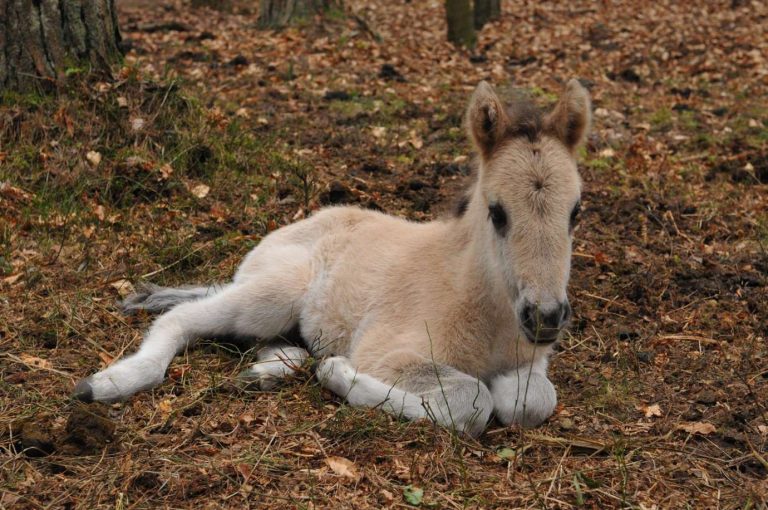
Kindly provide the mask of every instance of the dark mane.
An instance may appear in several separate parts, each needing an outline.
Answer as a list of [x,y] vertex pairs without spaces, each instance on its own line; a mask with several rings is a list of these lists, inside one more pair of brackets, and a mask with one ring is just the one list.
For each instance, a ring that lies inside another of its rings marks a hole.
[[506,110],[508,116],[511,122],[509,127],[506,132],[504,138],[509,139],[524,137],[533,142],[540,138],[544,130],[544,115],[541,109],[528,98],[518,97]]

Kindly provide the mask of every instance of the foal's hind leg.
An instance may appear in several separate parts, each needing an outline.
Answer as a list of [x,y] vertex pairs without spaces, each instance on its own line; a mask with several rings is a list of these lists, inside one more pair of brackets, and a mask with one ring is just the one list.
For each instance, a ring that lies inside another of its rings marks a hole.
[[485,428],[493,408],[493,400],[487,386],[478,379],[448,366],[433,364],[427,360],[406,364],[397,371],[397,380],[394,385],[385,383],[369,375],[357,372],[347,357],[330,357],[319,364],[317,371],[317,376],[322,385],[348,401],[351,405],[361,407],[380,407],[391,414],[414,420],[427,417],[442,426],[477,437]]
[[287,332],[297,324],[302,300],[311,274],[307,259],[288,259],[275,261],[269,269],[250,276],[212,296],[180,304],[156,319],[137,352],[112,364],[106,369],[79,382],[73,396],[82,400],[113,401],[125,399],[136,392],[154,387],[162,382],[166,370],[173,358],[200,337],[234,336],[272,338]]
[[279,343],[270,345],[259,350],[257,354],[258,361],[239,373],[237,378],[245,387],[253,387],[263,390],[268,390],[273,388],[300,368],[309,357],[308,350],[285,343]]
[[129,315],[141,310],[151,313],[163,313],[182,303],[212,296],[225,288],[221,285],[197,286],[174,288],[164,287],[148,283],[142,283],[137,292],[127,297],[120,304],[122,311]]

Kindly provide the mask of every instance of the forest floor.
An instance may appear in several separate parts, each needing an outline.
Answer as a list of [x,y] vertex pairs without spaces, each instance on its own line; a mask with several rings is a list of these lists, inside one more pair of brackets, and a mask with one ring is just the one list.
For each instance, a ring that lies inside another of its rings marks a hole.
[[[242,8],[224,12],[173,2],[117,2],[128,57],[116,80],[91,83],[60,97],[6,94],[0,104],[0,463],[0,508],[496,508],[767,508],[768,488],[768,6],[750,1],[634,2],[503,2],[503,18],[484,27],[475,51],[458,50],[446,42],[442,1],[347,2],[347,10],[279,32],[257,30],[254,12]],[[560,399],[556,412],[543,426],[529,431],[493,423],[479,440],[458,437],[427,422],[402,422],[376,410],[352,409],[318,386],[308,369],[277,391],[237,393],[228,383],[253,356],[227,344],[208,343],[174,360],[165,384],[117,405],[77,404],[68,399],[75,382],[135,348],[152,317],[122,317],[115,303],[142,280],[164,285],[228,280],[242,257],[267,233],[329,203],[357,204],[420,221],[440,217],[468,180],[472,152],[462,127],[463,110],[473,88],[482,78],[491,81],[505,98],[522,89],[546,107],[552,103],[569,77],[580,77],[594,96],[594,125],[580,167],[584,183],[582,222],[576,233],[570,296],[575,318],[549,369]]]

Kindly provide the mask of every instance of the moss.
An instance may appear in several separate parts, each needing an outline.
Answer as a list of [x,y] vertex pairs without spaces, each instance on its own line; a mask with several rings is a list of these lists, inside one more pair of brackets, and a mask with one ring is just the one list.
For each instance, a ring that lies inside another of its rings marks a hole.
[[673,121],[673,117],[672,112],[669,108],[663,107],[654,112],[651,116],[649,120],[652,127],[655,131],[667,131],[672,128]]

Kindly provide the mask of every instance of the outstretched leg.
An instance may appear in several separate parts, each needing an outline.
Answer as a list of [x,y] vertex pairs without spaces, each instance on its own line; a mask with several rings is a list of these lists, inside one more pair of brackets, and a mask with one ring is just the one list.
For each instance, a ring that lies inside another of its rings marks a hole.
[[176,288],[164,287],[149,283],[142,283],[135,294],[130,295],[119,304],[125,314],[129,315],[141,310],[151,313],[163,313],[182,303],[209,297],[223,290],[225,285],[195,286]]
[[179,304],[156,319],[137,352],[114,363],[104,370],[78,382],[73,397],[83,400],[112,401],[122,400],[139,391],[154,387],[162,382],[166,370],[173,358],[200,337],[235,336],[273,338],[285,333],[296,325],[310,276],[308,260],[286,258],[273,264],[269,271],[253,274],[209,297]]
[[414,420],[427,417],[440,425],[477,437],[484,430],[493,408],[492,398],[486,385],[478,379],[445,365],[437,365],[427,361],[405,365],[398,370],[397,381],[394,385],[385,383],[369,375],[357,372],[347,357],[330,357],[321,362],[317,370],[317,376],[322,385],[348,401],[351,405],[361,407],[378,407],[392,414]]
[[300,368],[309,357],[308,350],[285,343],[275,343],[260,349],[257,354],[258,361],[239,373],[237,378],[245,387],[265,390],[269,390],[273,388]]

